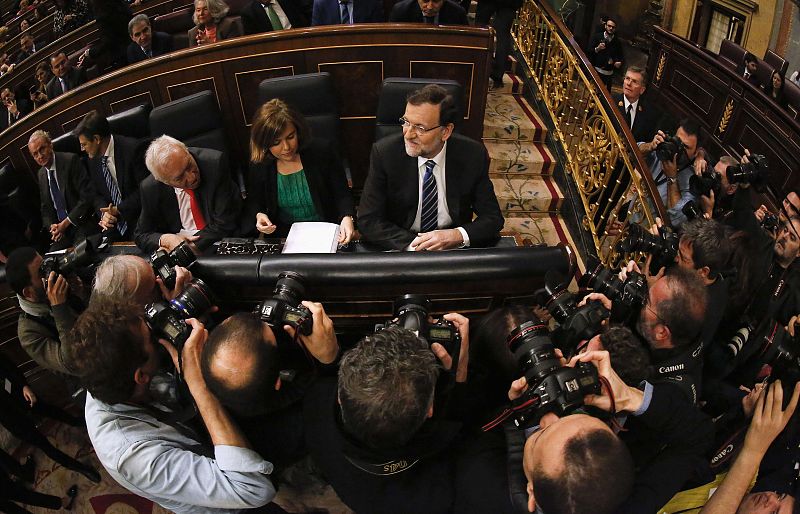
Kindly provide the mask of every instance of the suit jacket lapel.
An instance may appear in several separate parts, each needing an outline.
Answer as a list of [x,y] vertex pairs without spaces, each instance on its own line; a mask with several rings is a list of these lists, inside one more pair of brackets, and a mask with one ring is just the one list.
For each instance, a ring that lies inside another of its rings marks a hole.
[[419,208],[420,197],[419,190],[419,175],[418,158],[409,156],[405,151],[405,146],[400,146],[403,158],[402,169],[406,170],[407,176],[406,174],[405,182],[413,189],[414,201],[413,209],[410,209],[407,215],[406,222],[404,226],[411,227],[415,221],[416,213]]
[[160,182],[156,181],[159,193],[160,201],[156,204],[163,207],[162,213],[167,217],[166,224],[169,230],[174,230],[174,232],[178,232],[182,227],[179,210],[179,206],[174,188]]
[[68,185],[69,177],[67,169],[67,160],[60,157],[62,156],[57,153],[55,153],[56,174],[59,188],[64,199],[67,211],[69,213],[73,206],[71,201],[72,199],[68,192]]
[[451,137],[448,144],[445,162],[446,197],[448,210],[454,226],[458,226],[460,224],[458,216],[460,197],[458,187],[459,171],[463,168],[460,157],[456,150],[457,145],[453,145],[454,141]]

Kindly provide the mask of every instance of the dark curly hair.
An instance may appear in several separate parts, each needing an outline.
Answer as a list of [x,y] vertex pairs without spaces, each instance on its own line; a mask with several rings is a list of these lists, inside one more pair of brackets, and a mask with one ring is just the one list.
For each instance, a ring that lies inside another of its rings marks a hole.
[[599,336],[604,348],[609,352],[613,368],[623,381],[630,386],[637,386],[644,380],[648,379],[650,374],[650,354],[644,345],[633,333],[628,327],[613,327]]
[[137,329],[142,322],[142,307],[121,301],[110,300],[103,302],[94,302],[80,315],[68,336],[68,360],[72,369],[76,372],[82,385],[97,399],[106,403],[113,404],[128,401],[133,394],[135,386],[134,372],[148,360],[141,334]]

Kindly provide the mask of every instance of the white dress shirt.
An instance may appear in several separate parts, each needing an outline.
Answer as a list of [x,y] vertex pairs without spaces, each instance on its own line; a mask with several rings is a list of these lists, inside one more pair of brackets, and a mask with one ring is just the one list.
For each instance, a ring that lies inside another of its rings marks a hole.
[[185,192],[182,188],[174,188],[179,208],[179,212],[182,228],[180,232],[181,235],[195,235],[198,231],[191,209],[191,200],[189,194]]
[[108,158],[107,163],[108,168],[113,179],[119,190],[119,185],[116,172],[114,157],[114,138],[112,134],[106,151],[103,155]]
[[624,111],[628,117],[628,106],[632,106],[631,110],[630,123],[631,129],[635,122],[638,106],[639,99],[635,102],[631,103],[624,94],[623,96],[624,104]]

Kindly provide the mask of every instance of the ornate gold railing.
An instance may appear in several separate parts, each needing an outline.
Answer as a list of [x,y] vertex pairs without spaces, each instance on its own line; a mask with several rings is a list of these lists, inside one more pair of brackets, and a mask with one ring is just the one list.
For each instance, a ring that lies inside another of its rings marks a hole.
[[642,160],[629,129],[621,121],[611,98],[599,82],[599,78],[569,32],[549,7],[533,0],[526,0],[519,11],[512,29],[512,35],[524,59],[529,77],[535,83],[555,128],[555,135],[566,156],[565,169],[574,181],[584,209],[583,225],[592,235],[598,257],[606,264],[617,263],[623,256],[617,253],[616,244],[621,235],[616,222],[621,219],[650,227],[657,215],[663,218],[664,208],[646,165]]

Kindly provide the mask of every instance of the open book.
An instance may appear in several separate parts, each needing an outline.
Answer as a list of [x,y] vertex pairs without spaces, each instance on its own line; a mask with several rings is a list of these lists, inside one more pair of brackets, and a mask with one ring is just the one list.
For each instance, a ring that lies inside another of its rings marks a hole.
[[339,231],[340,227],[336,224],[324,222],[297,222],[292,224],[283,249],[282,253],[336,253],[338,246]]

